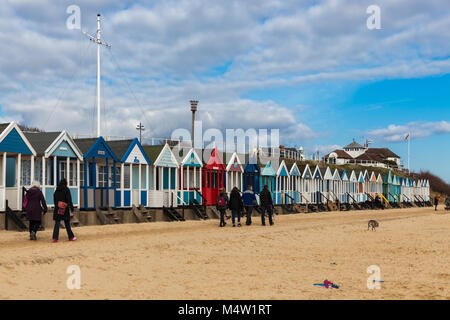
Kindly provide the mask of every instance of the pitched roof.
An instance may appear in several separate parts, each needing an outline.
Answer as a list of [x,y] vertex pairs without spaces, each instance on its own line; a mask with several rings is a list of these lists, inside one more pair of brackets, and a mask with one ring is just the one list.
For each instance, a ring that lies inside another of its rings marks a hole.
[[163,145],[156,145],[152,146],[148,145],[144,145],[143,148],[151,164],[154,164],[155,161],[161,152],[164,147]]
[[352,143],[344,147],[344,149],[351,148],[360,148],[364,149],[364,147],[355,141],[352,142]]
[[[38,156],[41,156],[45,154],[45,152],[48,148],[58,137],[61,133],[62,132],[24,132],[24,134],[28,140],[35,150]],[[1,126],[0,129],[1,131]]]
[[0,133],[2,132],[8,127],[10,123],[4,123],[0,124]]
[[113,152],[118,158],[118,159],[122,159],[128,149],[133,141],[134,140],[130,139],[128,140],[116,140],[108,141],[107,143]]
[[97,140],[99,138],[81,138],[79,139],[74,139],[74,142],[78,147],[84,156],[86,154]]
[[330,153],[324,157],[326,159],[327,157],[328,159],[331,154],[332,153],[336,153],[338,157],[338,158],[347,159],[352,159],[352,158],[348,153],[343,150],[334,150],[334,151]]
[[400,158],[400,157],[389,149],[387,148],[369,148],[366,152],[366,153],[368,152],[371,154],[377,154],[381,155],[385,158],[391,157],[394,158]]

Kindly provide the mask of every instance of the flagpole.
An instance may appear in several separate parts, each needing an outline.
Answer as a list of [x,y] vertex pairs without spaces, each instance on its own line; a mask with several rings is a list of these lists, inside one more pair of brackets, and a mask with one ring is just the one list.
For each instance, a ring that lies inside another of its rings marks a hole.
[[408,172],[410,176],[410,143],[411,135],[409,132],[408,137]]

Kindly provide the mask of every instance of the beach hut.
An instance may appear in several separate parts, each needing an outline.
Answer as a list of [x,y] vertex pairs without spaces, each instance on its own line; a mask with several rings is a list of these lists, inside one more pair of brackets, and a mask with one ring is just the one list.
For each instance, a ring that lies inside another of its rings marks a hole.
[[293,202],[287,197],[287,196],[289,192],[289,174],[284,159],[280,164],[276,173],[276,191],[275,204],[285,204]]
[[375,172],[372,171],[370,175],[369,182],[369,186],[368,191],[371,197],[371,199],[375,199],[377,194],[377,177],[375,173]]
[[167,143],[163,147],[162,145],[154,146],[143,146],[144,152],[146,153],[151,165],[150,171],[151,181],[149,193],[148,206],[153,208],[170,207],[176,207],[178,203],[178,176],[179,164],[174,154]]
[[72,201],[75,207],[79,207],[80,191],[80,165],[83,160],[83,155],[71,137],[65,130],[61,132],[23,132],[26,137],[36,151],[36,158],[27,159],[22,161],[22,184],[28,188],[30,187],[33,181],[38,181],[40,184],[48,206],[54,206],[53,199],[53,195],[56,188],[62,178],[67,180],[68,187],[71,193]]
[[[251,185],[255,193],[259,193],[261,189],[260,183],[261,177],[261,170],[257,160],[257,157],[254,155],[250,157],[243,171],[243,183],[242,188],[238,188],[243,191],[247,190],[248,186]],[[236,171],[236,166],[241,167],[241,165],[237,163],[236,159],[239,160],[239,158],[236,153],[233,155],[235,158],[235,160],[231,159],[235,162],[231,167]],[[230,162],[227,167],[227,172],[231,164],[231,161]]]
[[323,178],[323,174],[319,166],[316,166],[312,178],[312,191],[311,189],[312,195],[312,203],[314,204],[318,204],[322,203],[322,193],[324,181]]
[[9,208],[13,210],[22,210],[22,185],[27,184],[34,174],[34,165],[30,167],[29,172],[23,169],[22,164],[28,160],[33,164],[37,153],[22,131],[15,122],[8,123],[0,124],[0,151],[4,155],[1,162],[0,179],[1,183],[0,190],[0,211],[5,211],[5,205],[7,199]]
[[[241,160],[239,156],[236,152],[233,152],[227,165],[226,169],[226,173],[225,184],[227,192],[231,192],[235,186],[237,188],[242,192],[247,190],[247,185],[251,184],[254,188],[254,183],[251,183],[250,175],[246,176]],[[250,165],[250,162],[245,168]],[[259,182],[259,175],[258,177],[258,184]],[[252,189],[255,190],[255,188]]]
[[296,163],[295,162],[291,162],[287,164],[287,167],[289,171],[289,178],[290,192],[289,196],[293,199],[294,203],[300,203],[301,201],[300,191],[301,189],[301,173]]
[[178,203],[179,205],[184,204],[202,203],[202,171],[203,163],[200,157],[195,149],[191,148],[186,155],[181,155],[183,156],[180,167],[179,178]]
[[376,192],[378,196],[382,197],[383,195],[383,179],[381,173],[379,173],[377,177],[377,187]]
[[150,162],[141,144],[137,138],[133,139],[127,140],[120,140],[108,141],[108,145],[117,157],[120,163],[116,176],[117,182],[115,200],[115,207],[127,207],[144,205],[144,207],[148,206],[148,195],[150,166]]
[[351,185],[349,177],[346,170],[342,170],[342,172],[340,172],[340,176],[342,185],[342,189],[340,197],[340,201],[343,203],[349,203],[349,197],[348,195],[351,191]]
[[358,201],[358,195],[359,185],[357,173],[356,171],[352,170],[351,174],[350,175],[350,191],[351,189],[349,196],[351,203],[359,202]]
[[308,164],[304,165],[299,166],[299,170],[302,174],[301,179],[300,191],[301,197],[301,202],[302,204],[311,203],[312,199],[312,178],[313,176],[310,168]]
[[331,192],[333,188],[333,174],[330,168],[326,167],[327,168],[320,168],[322,169],[323,179],[323,189],[321,190],[323,195],[326,199],[322,199],[325,200],[332,200],[334,197]]
[[364,184],[365,182],[364,177],[364,173],[361,171],[360,171],[357,173],[358,177],[358,189],[357,202],[364,202]]
[[118,160],[102,136],[98,138],[91,138],[75,139],[74,141],[83,155],[83,164],[80,169],[80,210],[102,208],[107,206],[111,207],[115,207],[115,201],[117,177],[117,165]]
[[266,185],[268,186],[268,190],[272,193],[273,200],[275,204],[276,183],[276,173],[272,165],[271,161],[269,161],[265,166],[261,173],[261,190],[265,184]]
[[329,193],[330,193],[330,197],[328,198],[332,201],[336,201],[337,200],[341,201],[341,197],[343,189],[343,184],[342,182],[340,173],[338,169],[335,169],[333,173],[332,182]]
[[[216,147],[211,151],[209,159],[205,166],[203,171],[202,186],[203,194],[206,200],[206,205],[213,206],[211,205],[216,205],[216,199],[219,192],[221,188],[225,188],[226,184],[225,179],[226,168],[224,164],[221,156]],[[204,152],[210,152],[205,150]]]

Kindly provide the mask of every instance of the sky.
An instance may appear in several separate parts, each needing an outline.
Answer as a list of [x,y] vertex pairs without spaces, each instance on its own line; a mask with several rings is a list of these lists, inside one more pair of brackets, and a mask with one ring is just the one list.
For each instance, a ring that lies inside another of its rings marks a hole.
[[[406,167],[408,149],[404,137],[411,132],[411,170],[429,170],[450,182],[450,4],[447,0],[319,0],[313,1],[279,0],[239,1],[193,0],[136,1],[100,0],[96,1],[0,0],[0,122],[14,121],[50,131],[65,129],[76,135],[96,135],[96,46],[81,32],[96,33],[96,13],[102,13],[102,38],[111,45],[111,49],[102,48],[102,136],[137,136],[136,124],[142,122],[145,127],[144,140],[153,137],[169,137],[176,128],[190,129],[191,118],[189,100],[199,100],[197,120],[203,120],[203,128],[234,129],[280,129],[280,144],[304,148],[308,156],[317,151],[322,155],[355,141],[362,143],[368,138],[374,147],[387,147],[399,155]],[[366,22],[370,15],[366,9],[371,5],[379,5],[381,28],[369,30]],[[80,29],[68,29],[66,23],[71,14],[67,9],[71,4],[80,7]]]

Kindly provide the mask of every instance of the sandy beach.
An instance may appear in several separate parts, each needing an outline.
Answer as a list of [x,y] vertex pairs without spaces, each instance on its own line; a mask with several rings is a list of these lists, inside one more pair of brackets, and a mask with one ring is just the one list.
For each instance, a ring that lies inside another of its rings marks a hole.
[[[433,208],[416,208],[379,211],[338,212],[276,216],[275,226],[262,227],[258,218],[254,216],[254,225],[250,227],[232,228],[229,223],[226,228],[218,228],[217,220],[97,226],[74,228],[79,241],[71,243],[67,241],[65,230],[61,230],[61,242],[52,244],[50,229],[38,234],[38,241],[28,241],[28,233],[0,231],[0,299],[450,299],[450,215],[442,210],[436,215]],[[81,290],[69,290],[65,284],[69,275],[65,272],[70,265],[79,265],[81,272]],[[381,290],[368,290],[366,269],[372,265],[381,267]],[[326,289],[312,284],[329,280],[341,285],[340,289]],[[367,231],[367,221],[374,218],[381,224],[377,232]]]

